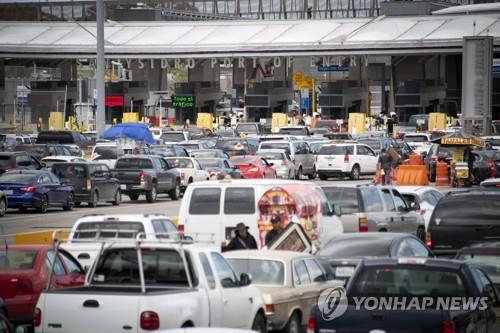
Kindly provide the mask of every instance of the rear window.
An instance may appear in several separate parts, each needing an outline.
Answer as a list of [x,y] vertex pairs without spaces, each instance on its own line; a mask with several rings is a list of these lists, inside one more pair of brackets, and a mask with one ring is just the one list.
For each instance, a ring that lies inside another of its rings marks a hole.
[[385,257],[389,256],[391,240],[384,239],[348,238],[343,239],[334,239],[328,242],[319,252],[319,256],[333,258],[353,258],[376,257]]
[[416,142],[420,143],[427,142],[428,140],[426,136],[405,136],[405,141],[408,142]]
[[231,160],[234,164],[253,164],[257,163],[256,159],[253,157],[235,157],[231,158]]
[[169,159],[165,159],[170,167],[173,168],[194,168],[194,166],[191,160],[187,159],[167,158]]
[[345,214],[350,214],[359,213],[359,203],[357,193],[357,189],[353,188],[344,188],[328,187],[324,187],[323,189],[329,201],[334,207],[335,211],[336,210],[340,209],[342,215]]
[[494,284],[500,284],[500,270],[498,269],[500,265],[500,256],[497,255],[469,253],[463,253],[456,259],[462,260],[473,263],[481,268],[483,272],[487,274],[487,276],[491,279]]
[[133,158],[122,158],[117,160],[115,167],[117,169],[153,169],[153,165],[151,160],[149,159]]
[[220,160],[214,159],[198,159],[198,161],[202,167],[203,169],[214,168],[221,168],[222,166],[222,164]]
[[54,143],[67,144],[71,144],[75,143],[75,141],[71,132],[43,132],[38,135],[37,139],[37,143]]
[[220,206],[221,188],[198,188],[193,191],[191,198],[189,209],[189,213],[192,215],[218,215],[220,211]]
[[225,194],[224,213],[230,215],[234,215],[255,214],[255,193],[253,188],[227,188]]
[[17,270],[27,270],[32,269],[37,253],[36,251],[24,250],[15,250],[9,249],[8,251],[0,250],[0,271]]
[[64,163],[66,164],[54,164],[52,167],[52,172],[61,179],[70,179],[83,178],[87,178],[88,172],[87,174],[87,169],[84,165],[72,164],[68,164]]
[[427,297],[463,297],[467,296],[461,276],[453,271],[444,270],[420,266],[387,266],[379,267],[365,267],[354,283],[350,296],[404,296]]
[[284,285],[285,275],[285,268],[283,263],[279,261],[271,260],[249,259],[239,259],[229,258],[227,259],[239,277],[243,272],[251,275],[253,284],[267,286],[280,286]]
[[73,239],[96,239],[119,238],[135,238],[137,234],[144,231],[143,223],[136,222],[119,221],[115,222],[86,222],[79,224],[73,235]]
[[215,148],[220,148],[226,150],[247,150],[248,148],[248,144],[246,141],[242,140],[220,140],[216,142]]
[[93,159],[98,160],[114,160],[118,158],[119,156],[124,155],[124,150],[117,147],[106,147],[96,146],[94,152],[95,155],[98,155]]
[[354,147],[352,146],[322,146],[318,153],[320,155],[347,155],[345,154],[352,155],[354,152]]
[[262,152],[258,152],[257,155],[263,157],[264,159],[271,160],[281,160],[285,159],[282,153],[267,152],[263,151]]
[[49,149],[47,146],[43,146],[23,145],[19,145],[14,148],[14,151],[24,151],[29,153],[39,158],[41,158],[49,155]]
[[289,154],[290,150],[290,144],[286,142],[280,143],[274,143],[264,142],[266,143],[262,143],[259,149],[281,149],[286,150]]
[[308,132],[306,128],[281,128],[279,131],[280,134],[285,134],[292,135],[303,136],[308,135]]
[[240,124],[242,125],[237,125],[236,130],[239,132],[253,133],[257,133],[258,132],[257,125],[253,124]]
[[37,175],[30,174],[12,173],[5,173],[0,176],[0,183],[30,183],[34,182],[37,177]]
[[155,219],[157,220],[152,220],[152,222],[153,228],[157,238],[177,238],[179,235],[179,233],[172,221],[164,219]]
[[468,225],[472,226],[480,224],[496,224],[494,225],[500,224],[499,214],[500,210],[500,195],[471,195],[461,196],[444,197],[438,204],[435,209],[431,220],[431,224],[436,225]]
[[364,207],[364,212],[384,212],[384,207],[383,202],[378,189],[375,187],[368,186],[370,187],[360,188],[360,190],[363,200]]
[[0,168],[5,169],[7,169],[13,167],[15,163],[14,162],[14,158],[11,158],[11,156],[9,156],[3,155],[5,156],[0,156]]
[[168,142],[180,142],[186,140],[184,133],[168,133],[168,132],[161,135],[161,139]]
[[[145,284],[152,287],[166,285],[181,286],[185,287],[189,286],[184,264],[181,256],[177,251],[171,250],[166,250],[142,249],[142,261],[144,274]],[[93,284],[98,285],[117,285],[134,286],[139,287],[141,282],[140,278],[137,251],[134,249],[117,249],[106,252],[99,264],[94,275]]]

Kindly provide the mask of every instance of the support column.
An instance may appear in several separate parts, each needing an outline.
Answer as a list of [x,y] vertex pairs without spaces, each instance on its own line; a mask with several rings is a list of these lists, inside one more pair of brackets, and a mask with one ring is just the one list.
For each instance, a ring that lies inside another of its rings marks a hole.
[[104,36],[105,5],[103,0],[96,0],[96,7],[97,43],[97,51],[96,86],[97,94],[96,124],[96,128],[98,135],[105,131],[105,126],[105,76]]

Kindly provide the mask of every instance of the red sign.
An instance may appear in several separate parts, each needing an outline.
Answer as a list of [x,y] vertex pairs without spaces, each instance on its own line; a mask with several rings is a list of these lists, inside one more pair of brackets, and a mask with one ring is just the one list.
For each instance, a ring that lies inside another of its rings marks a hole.
[[123,107],[124,105],[124,96],[122,95],[107,95],[109,96],[105,96],[105,107]]

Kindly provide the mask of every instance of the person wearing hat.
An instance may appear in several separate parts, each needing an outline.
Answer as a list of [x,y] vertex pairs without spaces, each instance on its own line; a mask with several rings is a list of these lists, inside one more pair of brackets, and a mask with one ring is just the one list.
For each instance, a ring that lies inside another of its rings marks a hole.
[[271,221],[273,229],[266,234],[265,239],[265,245],[268,246],[277,238],[280,236],[283,231],[283,225],[282,225],[280,216],[276,215],[271,216]]
[[235,250],[258,249],[257,244],[255,239],[248,231],[250,228],[241,222],[236,225],[235,231],[235,235],[226,246],[226,242],[221,243],[221,248],[222,252]]

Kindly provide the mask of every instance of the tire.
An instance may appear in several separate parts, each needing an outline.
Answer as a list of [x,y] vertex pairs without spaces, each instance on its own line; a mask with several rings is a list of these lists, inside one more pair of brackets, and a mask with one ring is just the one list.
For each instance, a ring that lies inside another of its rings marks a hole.
[[327,176],[323,174],[319,174],[319,176],[320,180],[324,181],[328,180],[328,177]]
[[350,175],[350,179],[353,180],[359,180],[360,174],[360,169],[358,165],[354,165],[351,171]]
[[37,207],[37,212],[40,214],[45,214],[47,212],[48,208],[48,198],[45,194],[42,196],[42,200],[39,207]]
[[258,313],[255,318],[252,325],[252,330],[258,332],[263,333],[267,333],[267,326],[265,318],[261,313]]
[[302,178],[303,173],[302,172],[302,167],[300,167],[296,175],[296,180],[301,180]]
[[114,201],[112,201],[112,205],[115,206],[119,206],[121,203],[121,190],[119,189],[117,189],[116,193],[115,191]]
[[99,199],[99,195],[98,195],[97,191],[93,191],[92,195],[91,196],[91,201],[88,202],[88,206],[92,208],[93,208],[97,207]]
[[158,192],[157,191],[157,184],[155,183],[153,183],[150,191],[146,192],[146,201],[149,203],[154,203],[157,199]]
[[137,201],[139,197],[139,194],[130,194],[128,195],[130,199],[130,200],[135,201]]
[[301,323],[299,314],[296,312],[294,312],[289,320],[286,325],[283,331],[285,333],[300,333],[301,331]]
[[6,213],[7,208],[7,204],[5,199],[1,199],[0,202],[0,217],[3,217]]
[[417,239],[418,238],[425,243],[425,231],[424,227],[418,227],[416,234]]
[[314,167],[312,173],[308,175],[309,180],[314,180],[316,177],[316,171]]
[[68,196],[66,203],[63,207],[63,210],[66,211],[72,211],[73,209],[75,204],[74,199],[74,194],[72,193],[71,192]]
[[177,183],[174,189],[169,192],[168,194],[171,199],[172,200],[176,201],[177,199],[178,201],[181,195],[180,182],[177,182]]

